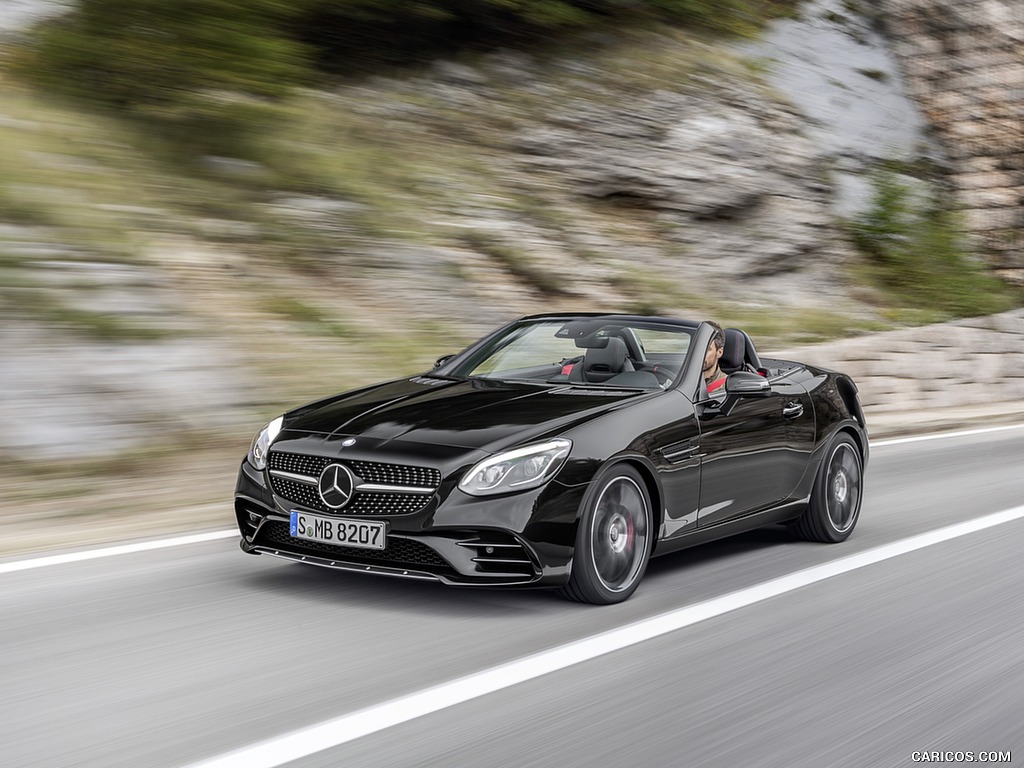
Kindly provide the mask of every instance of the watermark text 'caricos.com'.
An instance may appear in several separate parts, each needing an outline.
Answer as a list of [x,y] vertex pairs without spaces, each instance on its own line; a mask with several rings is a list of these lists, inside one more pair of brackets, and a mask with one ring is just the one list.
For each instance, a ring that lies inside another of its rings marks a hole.
[[916,763],[1011,763],[1011,751],[946,751],[930,750],[928,751],[916,751],[912,753],[911,760]]

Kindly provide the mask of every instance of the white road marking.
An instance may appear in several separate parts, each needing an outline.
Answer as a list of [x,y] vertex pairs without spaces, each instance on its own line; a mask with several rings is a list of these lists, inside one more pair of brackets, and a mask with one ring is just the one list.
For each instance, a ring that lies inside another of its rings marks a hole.
[[8,573],[49,566],[83,561],[185,545],[232,537],[236,537],[240,535],[237,529],[231,529],[192,534],[163,539],[146,541],[33,558],[0,563],[0,574]]
[[[112,546],[57,555],[44,556],[0,563],[0,574],[54,565],[58,565],[119,555],[192,544],[240,535],[235,528],[209,532],[185,535],[164,539]],[[1024,427],[1024,423],[958,431],[937,433],[876,441],[870,441],[870,447],[874,448],[897,444],[991,433]]]
[[633,624],[570,643],[307,727],[193,764],[186,768],[273,768],[415,719],[601,656],[821,581],[924,548],[1019,519],[1024,518],[1023,505],[915,536],[809,568],[716,598],[661,614]]
[[949,438],[963,437],[997,432],[1015,429],[1024,428],[1024,423],[1017,424],[994,426],[964,430],[934,433],[881,440],[877,441],[873,440],[869,442],[871,448]]

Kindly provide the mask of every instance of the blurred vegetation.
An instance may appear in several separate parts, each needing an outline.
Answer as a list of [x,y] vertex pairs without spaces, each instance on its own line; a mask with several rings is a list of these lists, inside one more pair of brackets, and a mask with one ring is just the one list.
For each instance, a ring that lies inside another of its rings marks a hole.
[[548,297],[563,297],[571,294],[565,287],[566,281],[557,274],[549,271],[536,264],[526,251],[512,246],[487,232],[471,230],[464,233],[461,238],[465,244],[477,251],[493,259],[509,273],[542,295]]
[[208,151],[244,147],[251,141],[252,128],[273,117],[273,102],[306,77],[307,63],[302,44],[282,33],[295,11],[289,0],[181,0],[171,3],[154,0],[81,0],[72,11],[44,24],[29,46],[14,59],[15,69],[52,92],[65,94],[89,106],[105,108],[155,124],[184,147]]
[[17,57],[16,66],[23,74],[49,90],[155,124],[178,147],[197,152],[244,157],[255,153],[262,127],[280,116],[274,105],[294,87],[322,81],[327,74],[351,75],[376,71],[382,66],[419,64],[439,56],[503,46],[531,46],[563,42],[570,33],[662,20],[694,28],[736,34],[752,33],[769,17],[790,11],[793,0],[445,0],[175,0],[78,0],[72,11],[43,25],[31,44]]
[[958,317],[991,314],[1007,310],[1019,303],[1011,288],[990,273],[969,254],[961,223],[944,198],[941,187],[933,181],[915,180],[913,184],[895,169],[888,168],[877,171],[873,178],[874,195],[871,207],[849,225],[853,241],[868,259],[861,273],[886,297],[894,321],[938,322]]
[[625,24],[639,25],[651,21],[664,21],[692,28],[734,34],[752,34],[767,18],[791,12],[796,3],[791,0],[570,0],[437,0],[433,2],[402,0],[306,0],[303,8],[296,14],[293,29],[298,38],[311,47],[317,66],[325,71],[347,73],[381,65],[405,65],[466,50],[485,50],[500,45],[517,47],[542,44],[579,30],[602,30]]

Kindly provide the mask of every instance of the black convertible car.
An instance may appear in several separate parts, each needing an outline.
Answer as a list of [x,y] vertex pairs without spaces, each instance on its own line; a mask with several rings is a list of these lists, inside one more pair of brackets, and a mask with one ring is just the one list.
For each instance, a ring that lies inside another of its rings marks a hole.
[[257,435],[238,475],[235,508],[243,550],[327,567],[462,585],[551,586],[567,598],[601,605],[625,600],[636,590],[651,557],[765,525],[784,523],[800,538],[824,542],[845,541],[858,521],[869,442],[855,383],[844,374],[797,362],[759,358],[749,337],[742,330],[726,329],[721,367],[729,376],[711,395],[703,374],[705,356],[717,330],[709,323],[616,314],[547,314],[523,318],[504,326],[458,354],[440,358],[432,371],[337,395],[295,409],[271,421]]

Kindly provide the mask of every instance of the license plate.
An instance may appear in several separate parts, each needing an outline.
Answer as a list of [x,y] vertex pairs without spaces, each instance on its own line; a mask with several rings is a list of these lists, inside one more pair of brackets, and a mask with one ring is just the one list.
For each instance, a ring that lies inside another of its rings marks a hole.
[[386,523],[380,522],[358,521],[323,517],[293,510],[290,514],[290,535],[295,538],[348,547],[383,550],[386,546]]

